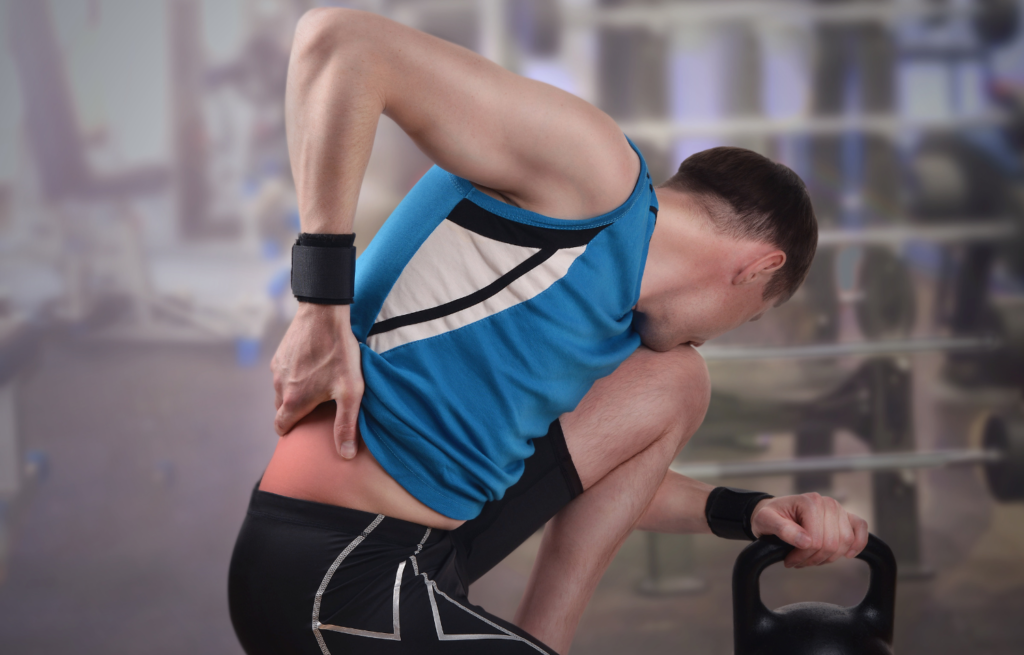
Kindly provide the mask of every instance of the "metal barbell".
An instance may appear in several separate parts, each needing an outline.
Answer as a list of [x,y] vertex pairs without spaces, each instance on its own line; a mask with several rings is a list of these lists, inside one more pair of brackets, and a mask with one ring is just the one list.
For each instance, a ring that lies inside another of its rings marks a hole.
[[949,18],[954,16],[975,17],[979,12],[969,7],[937,7],[932,3],[916,0],[897,3],[848,3],[818,4],[757,0],[739,0],[734,2],[724,3],[709,2],[649,5],[635,4],[612,7],[569,6],[563,9],[563,15],[570,25],[622,28],[644,27],[656,30],[683,25],[732,22],[737,21],[815,23],[858,23],[873,21],[889,24],[912,18],[921,19]]
[[824,344],[800,346],[766,347],[722,346],[702,346],[698,351],[706,361],[826,358],[849,356],[875,356],[900,355],[921,352],[955,352],[992,350],[1000,346],[1000,341],[990,337],[973,338],[969,337],[939,337]]
[[982,219],[953,221],[946,221],[938,225],[891,225],[853,229],[849,228],[824,228],[819,230],[818,247],[835,246],[859,246],[870,245],[898,247],[910,242],[919,242],[939,244],[951,244],[996,242],[1016,236],[1020,229],[1016,221],[1010,217],[998,220],[986,220]]
[[670,467],[672,471],[694,479],[713,480],[728,478],[788,475],[803,473],[830,473],[860,471],[888,471],[966,465],[983,465],[986,481],[993,496],[1000,501],[1024,500],[1024,418],[1017,416],[1005,416],[991,415],[986,418],[982,427],[982,447],[975,449],[955,449],[928,451],[873,453],[865,455],[810,457],[780,460],[675,463]]

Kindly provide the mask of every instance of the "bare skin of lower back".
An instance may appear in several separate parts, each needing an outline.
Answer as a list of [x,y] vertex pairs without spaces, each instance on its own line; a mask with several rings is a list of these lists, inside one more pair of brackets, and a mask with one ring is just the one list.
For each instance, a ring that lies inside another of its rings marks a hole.
[[360,438],[356,457],[349,460],[342,458],[335,448],[332,429],[335,413],[334,403],[326,403],[302,420],[287,435],[280,437],[277,447],[260,483],[260,490],[285,496],[380,514],[439,529],[452,530],[464,522],[449,518],[429,508],[411,495],[383,469]]

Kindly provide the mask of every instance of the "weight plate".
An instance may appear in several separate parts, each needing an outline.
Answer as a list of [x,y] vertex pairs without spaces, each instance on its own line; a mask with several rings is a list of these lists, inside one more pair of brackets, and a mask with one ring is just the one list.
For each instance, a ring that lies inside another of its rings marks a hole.
[[991,416],[986,423],[983,436],[983,448],[994,449],[1004,454],[1000,461],[987,463],[985,467],[985,476],[992,495],[998,500],[1003,502],[1024,500],[1024,416],[1017,414],[1006,416]]
[[862,333],[869,339],[903,338],[909,335],[916,318],[916,300],[914,287],[909,272],[901,259],[886,248],[873,247],[865,249],[860,266],[859,281],[863,299],[857,304],[856,313]]
[[976,34],[983,44],[990,47],[997,47],[1008,44],[1013,40],[1017,33],[1020,21],[1020,9],[1017,0],[975,0],[974,5],[973,26]]
[[835,249],[819,249],[813,260],[806,279],[800,290],[803,308],[798,325],[795,328],[796,335],[795,343],[831,343],[837,341],[839,330],[839,310],[835,276]]

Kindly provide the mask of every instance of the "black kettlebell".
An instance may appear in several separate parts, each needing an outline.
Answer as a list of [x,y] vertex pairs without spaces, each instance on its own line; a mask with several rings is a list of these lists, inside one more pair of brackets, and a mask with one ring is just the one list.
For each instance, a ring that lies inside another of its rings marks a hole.
[[783,560],[793,547],[775,536],[763,537],[743,550],[735,563],[733,575],[734,655],[891,655],[893,635],[897,565],[891,549],[874,535],[870,535],[867,546],[858,557],[868,563],[871,573],[869,589],[863,600],[856,606],[847,608],[825,603],[807,602],[788,605],[773,611],[767,609],[760,599],[759,577],[765,568]]

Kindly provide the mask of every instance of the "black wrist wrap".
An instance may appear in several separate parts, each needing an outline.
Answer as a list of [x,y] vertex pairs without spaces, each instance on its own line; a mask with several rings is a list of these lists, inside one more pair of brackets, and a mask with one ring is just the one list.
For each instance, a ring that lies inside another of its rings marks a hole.
[[752,514],[757,504],[762,500],[774,496],[765,493],[727,487],[717,487],[709,495],[705,509],[705,515],[708,525],[716,536],[727,539],[754,541],[756,538],[752,532],[751,521]]
[[354,280],[356,253],[354,242],[355,234],[313,234],[301,233],[292,249],[291,285],[293,293],[299,301],[320,304],[351,304],[354,299]]

